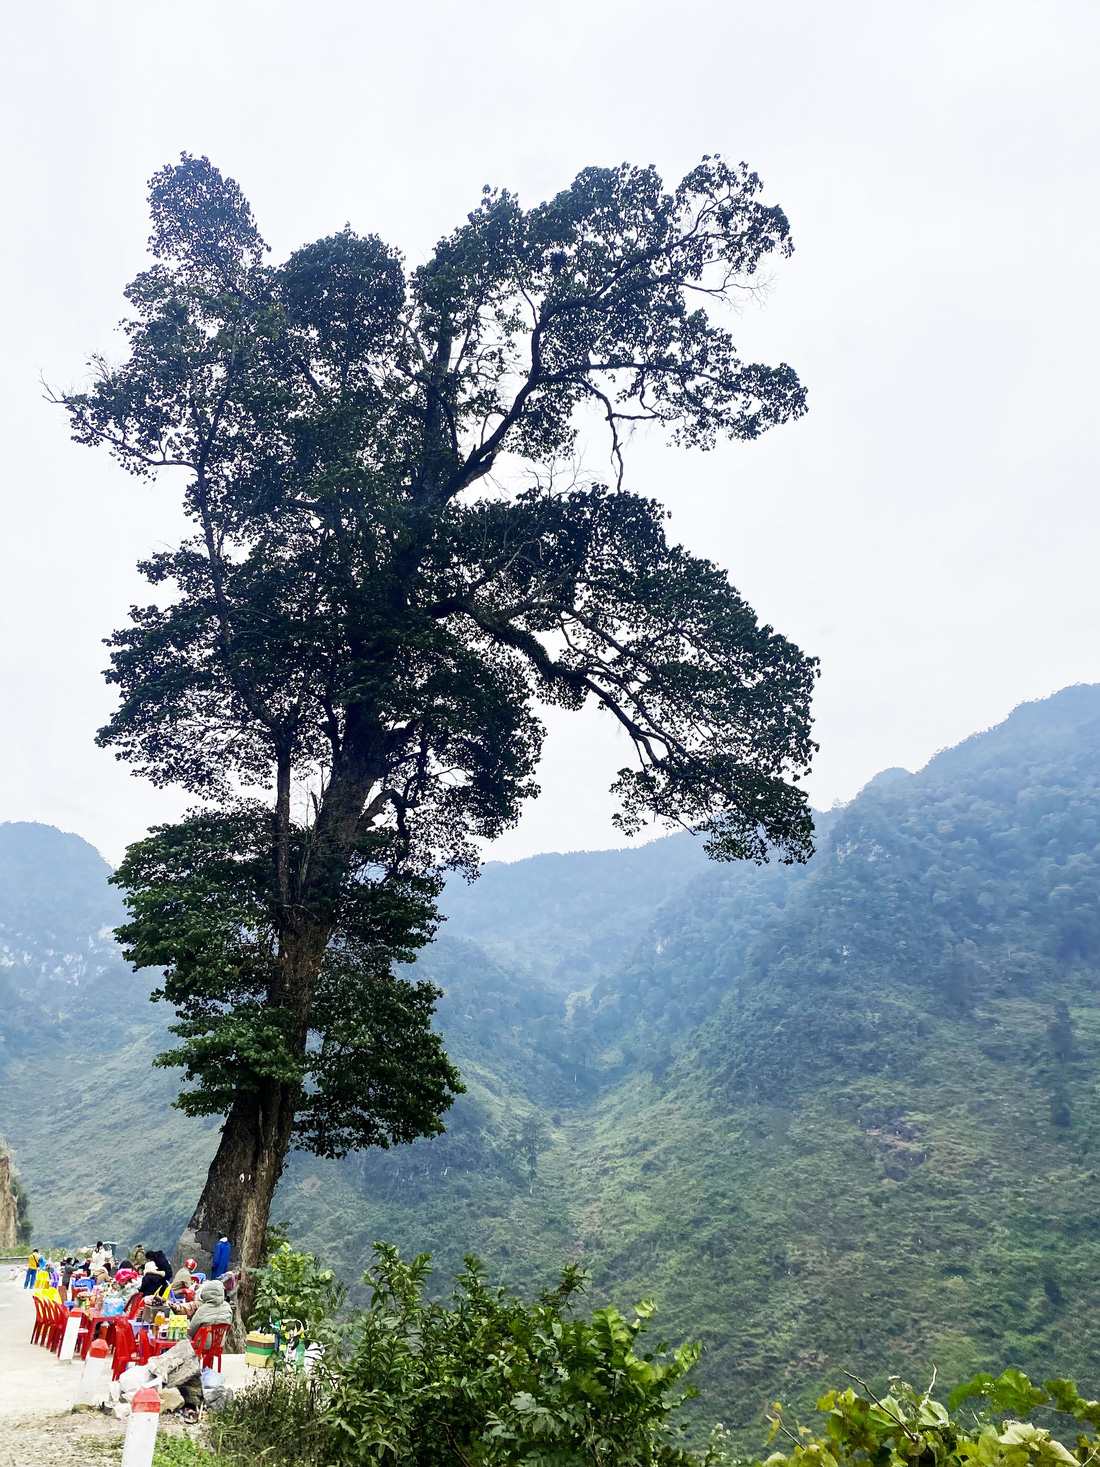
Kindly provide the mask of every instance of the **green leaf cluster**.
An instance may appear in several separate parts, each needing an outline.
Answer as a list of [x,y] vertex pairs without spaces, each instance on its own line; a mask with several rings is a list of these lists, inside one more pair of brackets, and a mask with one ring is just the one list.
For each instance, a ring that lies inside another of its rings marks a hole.
[[[816,1404],[825,1421],[818,1432],[790,1421],[778,1402],[768,1412],[771,1428],[768,1441],[785,1440],[789,1447],[768,1457],[765,1467],[843,1467],[857,1463],[883,1467],[1031,1467],[1084,1467],[1100,1458],[1097,1439],[1078,1434],[1071,1449],[1056,1439],[1049,1428],[1022,1419],[1038,1407],[1049,1406],[1096,1430],[1100,1412],[1100,1402],[1083,1400],[1070,1380],[1051,1380],[1038,1389],[1021,1370],[1010,1368],[997,1377],[982,1373],[950,1393],[950,1412],[928,1392],[919,1393],[897,1377],[891,1377],[889,1391],[880,1398],[860,1380],[861,1394],[851,1387],[828,1392]],[[984,1411],[966,1419],[950,1413],[977,1395],[984,1403]]]
[[428,981],[400,976],[393,965],[409,962],[434,933],[437,878],[402,869],[392,860],[394,839],[385,832],[371,832],[360,838],[337,891],[330,899],[333,933],[323,953],[302,1040],[303,1015],[288,1001],[271,1001],[280,961],[269,815],[256,803],[239,802],[227,812],[197,811],[183,822],[154,829],[146,839],[131,846],[111,881],[126,890],[130,919],[118,932],[135,967],[162,967],[164,980],[154,995],[175,1005],[180,1043],[157,1058],[160,1066],[181,1067],[190,1085],[174,1103],[189,1115],[225,1114],[235,1101],[270,1080],[286,1085],[297,1093],[297,1144],[327,1157],[372,1145],[385,1146],[442,1131],[440,1114],[463,1088],[431,1023],[439,990]]
[[345,1290],[332,1271],[320,1264],[312,1253],[296,1250],[285,1242],[272,1252],[265,1266],[255,1270],[256,1291],[249,1323],[252,1329],[270,1328],[281,1322],[297,1321],[303,1327],[307,1339],[315,1341],[327,1338],[345,1297]]
[[345,1353],[331,1371],[325,1416],[331,1430],[333,1459],[347,1464],[445,1464],[457,1460],[467,1467],[518,1462],[545,1467],[555,1464],[681,1464],[691,1460],[674,1419],[677,1408],[694,1391],[682,1381],[700,1354],[699,1344],[645,1346],[644,1332],[656,1306],[643,1300],[629,1320],[611,1306],[581,1318],[572,1307],[585,1288],[585,1276],[574,1264],[564,1268],[559,1285],[528,1306],[504,1289],[489,1287],[478,1259],[468,1256],[450,1305],[424,1301],[424,1286],[430,1270],[429,1254],[405,1262],[393,1247],[379,1244],[365,1281],[372,1292],[369,1306],[347,1331]]

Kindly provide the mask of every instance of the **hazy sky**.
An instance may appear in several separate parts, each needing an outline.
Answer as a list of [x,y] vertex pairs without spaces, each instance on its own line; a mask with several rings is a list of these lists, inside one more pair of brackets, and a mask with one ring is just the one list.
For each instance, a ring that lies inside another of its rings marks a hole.
[[[384,235],[416,261],[475,204],[486,181],[538,203],[589,164],[654,163],[674,182],[706,151],[748,161],[792,220],[796,249],[764,307],[747,311],[736,330],[749,358],[793,363],[809,386],[810,415],[758,442],[697,455],[635,441],[627,482],[672,506],[672,535],[722,563],[762,616],[821,658],[814,803],[846,799],[883,766],[919,767],[937,750],[1070,682],[1100,680],[1097,616],[1098,142],[1100,8],[1093,0],[1026,3],[680,0],[574,0],[380,4],[373,0],[43,3],[8,12],[3,111],[2,534],[0,549],[0,819],[41,819],[87,836],[112,859],[153,820],[174,815],[185,801],[135,780],[91,739],[112,706],[100,641],[144,594],[133,561],[176,533],[173,484],[138,485],[103,457],[69,444],[64,417],[43,403],[37,376],[73,386],[92,350],[120,351],[121,286],[143,265],[146,178],[182,150],[207,154],[242,185],[276,256],[345,224]],[[494,855],[617,844],[605,789],[625,750],[597,715],[553,723],[539,801]],[[602,468],[603,444],[592,441],[587,466]]]

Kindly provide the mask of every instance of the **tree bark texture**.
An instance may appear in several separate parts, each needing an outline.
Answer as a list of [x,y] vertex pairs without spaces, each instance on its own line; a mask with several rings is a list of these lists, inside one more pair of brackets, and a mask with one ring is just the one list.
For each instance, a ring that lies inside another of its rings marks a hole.
[[[241,1270],[237,1307],[246,1325],[257,1289],[253,1270],[259,1266],[272,1203],[292,1139],[301,1086],[266,1079],[257,1089],[238,1098],[223,1123],[220,1142],[197,1206],[176,1247],[173,1262],[175,1267],[191,1256],[207,1271],[218,1239],[224,1235],[231,1243],[231,1267]],[[315,985],[331,931],[329,923],[299,916],[284,928],[276,969],[268,996],[269,1003],[293,1015],[294,1026],[289,1045],[298,1058],[305,1054]]]
[[174,1267],[187,1257],[194,1257],[202,1269],[208,1270],[216,1242],[225,1234],[231,1242],[231,1266],[242,1270],[237,1305],[246,1323],[255,1294],[255,1276],[248,1271],[259,1266],[273,1196],[282,1173],[291,1138],[298,1095],[297,1087],[271,1084],[258,1093],[239,1098],[223,1124],[221,1140],[195,1212],[179,1240],[173,1260]]

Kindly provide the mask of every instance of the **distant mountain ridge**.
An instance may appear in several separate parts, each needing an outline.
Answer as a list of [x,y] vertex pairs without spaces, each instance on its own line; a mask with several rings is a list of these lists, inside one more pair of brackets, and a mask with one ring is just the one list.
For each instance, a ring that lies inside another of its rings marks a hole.
[[441,905],[449,934],[478,943],[491,957],[518,967],[566,993],[587,986],[614,967],[633,946],[656,910],[674,901],[692,879],[703,873],[708,864],[701,839],[685,832],[632,848],[537,855],[514,863],[487,862],[476,882],[468,884],[457,878],[448,883]]
[[[586,1262],[598,1297],[658,1296],[667,1335],[699,1335],[707,1346],[701,1368],[709,1406],[757,1450],[760,1402],[780,1397],[804,1406],[842,1368],[954,1379],[1011,1363],[1041,1374],[1071,1374],[1100,1394],[1100,749],[1100,686],[1079,686],[1017,709],[1005,722],[941,753],[919,772],[885,771],[846,806],[818,819],[818,853],[806,867],[709,865],[692,836],[672,836],[636,850],[567,854],[490,867],[474,886],[448,886],[440,935],[420,963],[445,991],[438,1018],[467,1085],[439,1139],[331,1163],[293,1158],[275,1212],[354,1281],[374,1238],[436,1252],[441,1278],[472,1247],[496,1275],[532,1289],[571,1256]],[[50,862],[50,835],[32,826],[36,872],[0,910],[0,937],[17,930],[29,960],[0,970],[24,1004],[53,1005],[55,1029],[21,1034],[0,1005],[0,1127],[12,1144],[45,1236],[77,1242],[106,1229],[170,1240],[191,1204],[217,1135],[171,1110],[172,1076],[148,1068],[169,1016],[140,999],[145,983],[93,955],[116,896],[70,844],[77,896],[36,909],[34,893],[64,892],[67,868]],[[90,966],[77,984],[49,967],[69,950]],[[19,827],[0,827],[0,848],[19,869]]]
[[120,967],[121,960],[112,932],[125,913],[120,895],[106,883],[112,869],[97,850],[79,836],[34,822],[0,823],[0,968],[29,995],[55,986],[82,985]]

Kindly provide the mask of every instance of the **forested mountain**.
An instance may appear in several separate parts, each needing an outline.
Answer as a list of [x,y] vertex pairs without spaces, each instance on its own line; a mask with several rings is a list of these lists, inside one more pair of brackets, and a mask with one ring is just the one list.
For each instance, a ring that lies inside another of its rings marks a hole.
[[[354,1279],[374,1238],[437,1253],[441,1289],[464,1250],[480,1251],[494,1275],[531,1289],[567,1258],[584,1258],[600,1298],[658,1297],[667,1333],[703,1338],[705,1406],[752,1439],[764,1399],[807,1401],[824,1378],[891,1371],[949,1379],[1013,1363],[1037,1374],[1072,1373],[1092,1395],[1100,1385],[1100,944],[1100,687],[1076,687],[1016,710],[1005,723],[939,755],[917,775],[891,770],[818,824],[818,853],[807,867],[708,865],[688,834],[626,852],[577,853],[489,867],[481,881],[444,894],[449,921],[421,962],[445,991],[438,1017],[467,1084],[442,1138],[334,1164],[295,1158],[275,1206],[293,1232]],[[191,1207],[217,1134],[169,1109],[173,1077],[147,1067],[167,1019],[141,1000],[103,935],[118,907],[91,848],[43,827],[0,826],[0,933],[5,949],[0,1127],[13,1146],[44,1237],[83,1242],[97,1232],[169,1243]]]

